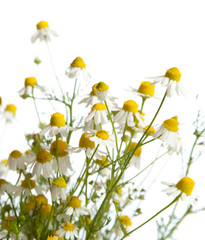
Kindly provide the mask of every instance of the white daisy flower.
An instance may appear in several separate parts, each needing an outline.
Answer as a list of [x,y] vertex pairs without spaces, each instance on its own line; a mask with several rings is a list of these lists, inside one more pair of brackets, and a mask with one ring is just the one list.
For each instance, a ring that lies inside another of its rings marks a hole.
[[38,152],[35,159],[34,164],[33,170],[32,174],[38,176],[42,175],[47,178],[51,176],[49,175],[52,175],[53,169],[52,170],[53,163],[53,159],[50,153],[45,150],[42,150]]
[[122,230],[122,227],[126,229],[126,231],[129,231],[129,227],[132,226],[132,223],[129,217],[127,216],[119,216],[119,218],[117,220],[113,229],[113,232],[115,232],[116,236],[120,238],[121,238],[125,235],[124,234]]
[[172,196],[175,197],[181,194],[181,200],[186,201],[188,201],[190,204],[195,205],[197,200],[196,196],[192,195],[193,190],[195,183],[192,179],[186,176],[187,177],[183,177],[177,184],[172,183],[168,183],[163,181],[162,184],[169,186],[169,188],[162,190],[167,193],[168,196]]
[[92,91],[90,93],[87,97],[82,99],[79,103],[79,104],[84,103],[86,104],[86,108],[87,107],[91,105],[92,106],[97,103],[98,103],[98,98],[96,92],[96,88],[97,84],[94,84],[92,87]]
[[75,227],[72,223],[68,222],[67,223],[63,223],[62,226],[63,227],[56,231],[56,233],[61,235],[59,236],[62,238],[64,238],[68,240],[70,239],[73,240],[75,239],[75,236],[78,240],[78,228]]
[[11,195],[15,194],[18,189],[16,186],[14,186],[5,180],[4,179],[0,179],[0,197],[6,193],[10,194]]
[[108,147],[115,148],[115,144],[113,138],[113,136],[110,136],[107,131],[103,130],[98,130],[100,131],[95,131],[95,133],[87,135],[87,137],[89,137],[91,141],[93,141],[97,144],[101,145],[105,147]]
[[8,159],[8,163],[9,169],[10,169],[14,171],[22,169],[25,169],[25,164],[24,166],[25,160],[25,158],[21,152],[17,150],[15,150],[11,152]]
[[45,127],[40,133],[41,136],[48,132],[50,137],[56,136],[59,132],[60,133],[62,137],[67,137],[69,129],[70,130],[75,130],[75,129],[67,125],[66,126],[64,115],[58,112],[51,115],[50,124]]
[[74,60],[66,70],[65,74],[70,78],[76,78],[78,77],[80,73],[82,73],[84,78],[86,79],[84,80],[90,80],[91,76],[87,70],[86,68],[86,64],[85,63],[81,57],[78,57],[74,59]]
[[35,192],[35,194],[42,194],[42,191],[40,187],[36,185],[36,181],[31,179],[31,174],[27,174],[29,175],[25,177],[25,180],[21,181],[21,187],[20,185],[19,190],[16,194],[16,196],[22,195],[20,194],[22,193],[26,196],[33,195],[33,192]]
[[26,98],[28,94],[29,95],[30,94],[32,89],[37,88],[43,92],[45,92],[46,89],[44,89],[46,88],[37,84],[37,81],[35,77],[27,77],[29,78],[25,78],[24,86],[25,85],[20,91],[19,90],[20,95],[22,98]]
[[[130,160],[130,164],[135,166],[136,168],[140,169],[141,152],[141,147],[139,146],[135,151],[133,155]],[[137,145],[137,143],[135,142],[131,142],[129,146],[127,151],[131,153],[135,148]]]
[[64,178],[63,177],[59,177],[57,178],[53,180],[52,179],[51,193],[52,201],[56,201],[59,198],[63,199],[61,200],[66,200],[66,191],[67,185]]
[[28,150],[24,152],[24,158],[26,163],[28,164],[32,163],[36,156],[36,155],[32,150]]
[[132,92],[135,93],[136,93],[142,97],[143,98],[149,98],[154,97],[155,84],[154,86],[151,82],[147,81],[143,81],[145,82],[141,82],[141,84],[139,88],[137,89],[136,89],[132,87],[130,87]]
[[0,177],[6,177],[9,169],[8,164],[8,160],[6,159],[1,161],[0,162]]
[[172,118],[165,120],[161,126],[159,128],[154,135],[155,138],[158,138],[165,142],[168,146],[168,148],[170,151],[174,151],[178,154],[182,152],[182,147],[180,139],[178,133],[178,127],[179,123],[177,117],[172,117]]
[[108,122],[106,114],[107,114],[106,110],[106,106],[104,104],[100,103],[96,103],[96,104],[92,106],[91,111],[87,117],[85,118],[85,122],[89,124],[93,124],[94,123],[96,125],[100,125],[100,124],[102,125],[107,123]]
[[16,109],[17,109],[15,105],[11,104],[8,104],[5,109],[3,115],[7,122],[12,122],[12,121],[14,118],[16,114]]
[[111,174],[111,169],[109,167],[109,163],[108,159],[104,156],[101,156],[101,157],[95,160],[95,162],[99,167],[99,175],[101,175],[103,177],[110,178]]
[[90,158],[92,155],[95,148],[95,142],[90,140],[89,137],[86,136],[91,134],[87,132],[84,132],[81,136],[79,142],[79,147],[72,147],[71,151],[75,153],[82,152],[80,151],[85,151],[85,154]]
[[49,27],[48,22],[42,21],[41,21],[36,25],[37,29],[37,30],[33,35],[31,39],[32,44],[33,43],[38,39],[41,41],[45,40],[46,41],[51,41],[50,35],[53,35],[57,37],[59,35],[56,32],[56,31],[51,30]]
[[100,101],[106,101],[108,93],[109,86],[103,82],[99,82],[96,86],[96,92],[97,96]]
[[139,113],[138,109],[138,105],[135,101],[131,100],[127,100],[129,101],[124,102],[123,108],[115,115],[114,120],[116,122],[120,125],[124,125],[127,121],[127,126],[129,127],[133,127],[136,125],[136,121],[138,121],[139,126],[140,126],[144,127],[143,116]]
[[175,92],[180,96],[181,95],[186,95],[186,91],[182,85],[181,81],[180,83],[181,78],[181,74],[178,68],[174,67],[169,69],[168,69],[165,74],[165,75],[157,77],[154,77],[154,82],[151,84],[157,84],[155,83],[161,82],[162,85],[167,87],[167,97],[171,97],[173,96]]

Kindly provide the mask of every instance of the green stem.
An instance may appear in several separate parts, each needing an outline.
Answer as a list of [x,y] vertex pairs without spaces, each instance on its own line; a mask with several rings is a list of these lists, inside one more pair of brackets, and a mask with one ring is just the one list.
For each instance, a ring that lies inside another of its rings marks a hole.
[[120,240],[124,239],[125,238],[129,235],[143,226],[149,222],[161,213],[168,208],[178,200],[181,195],[181,194],[179,195],[170,203],[162,209],[155,214],[150,218],[140,225],[129,232],[123,236]]
[[39,122],[40,125],[41,123],[40,117],[37,107],[36,100],[34,96],[34,86],[32,89],[32,97],[34,102],[34,106],[36,111]]

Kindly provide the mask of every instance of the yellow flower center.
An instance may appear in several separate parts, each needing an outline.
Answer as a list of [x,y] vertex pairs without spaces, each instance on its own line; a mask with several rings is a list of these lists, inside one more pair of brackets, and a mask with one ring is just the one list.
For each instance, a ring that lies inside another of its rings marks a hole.
[[100,131],[96,132],[96,135],[97,137],[102,139],[103,140],[108,140],[109,138],[109,133],[108,135],[107,131],[103,130],[98,130]]
[[43,164],[47,162],[50,162],[52,159],[52,155],[51,157],[50,153],[45,150],[41,150],[36,156],[36,161],[39,163]]
[[128,112],[130,112],[137,113],[138,111],[138,105],[135,101],[131,100],[127,100],[129,101],[124,102],[123,109],[124,110]]
[[34,197],[34,199],[36,203],[37,207],[38,207],[43,204],[47,204],[48,202],[47,198],[42,194],[38,194],[40,195]]
[[[134,149],[137,145],[137,143],[135,142],[131,142],[128,148],[128,151],[134,150]],[[139,147],[135,150],[134,155],[134,156],[139,157],[141,154],[141,147]]]
[[[69,207],[76,208],[80,208],[81,206],[81,202],[78,197],[75,196],[74,195],[69,203]],[[69,199],[70,197],[71,196],[66,197]]]
[[96,90],[102,92],[103,91],[107,91],[109,88],[109,86],[103,82],[99,82],[96,87]]
[[33,202],[29,202],[25,204],[26,209],[30,211],[30,210],[34,210],[35,206],[35,203]]
[[96,92],[96,88],[98,84],[98,83],[94,84],[92,87],[92,91],[90,92],[90,96],[97,96]]
[[116,193],[120,195],[122,194],[122,189],[120,188],[116,190]]
[[2,104],[2,98],[0,96],[0,107]]
[[0,179],[0,187],[5,184],[8,182],[3,179]]
[[39,212],[41,217],[48,217],[51,211],[52,207],[50,204],[45,203],[43,204],[42,204]]
[[19,151],[17,150],[15,150],[11,152],[9,156],[11,158],[16,158],[16,159],[21,157],[22,155],[23,154]]
[[177,119],[177,117],[173,117],[169,119],[164,121],[163,124],[166,129],[173,132],[177,132],[178,131],[178,127],[179,123]]
[[57,178],[53,180],[52,179],[52,183],[58,187],[64,188],[68,187],[67,186],[65,179],[63,177],[59,177]]
[[181,74],[178,68],[174,67],[169,69],[168,69],[166,73],[165,72],[165,77],[169,78],[171,80],[179,82],[181,78]]
[[6,159],[4,160],[2,160],[1,163],[6,166],[8,162],[8,160]]
[[65,119],[63,114],[56,112],[58,113],[55,113],[51,115],[50,124],[52,126],[62,127],[65,126]]
[[93,238],[90,240],[99,240],[99,238]]
[[81,57],[78,57],[74,59],[74,61],[69,65],[72,67],[78,67],[82,69],[86,68],[86,64],[85,63]]
[[40,21],[36,26],[38,30],[44,28],[49,28],[48,22],[42,21]]
[[91,109],[91,110],[95,110],[104,111],[106,110],[106,106],[105,105],[100,103],[97,103],[93,105]]
[[132,224],[132,223],[129,217],[127,216],[121,216],[120,215],[119,220],[123,225],[127,226],[131,226]]
[[21,187],[24,188],[32,189],[36,187],[36,183],[35,180],[27,179],[23,180],[21,183]]
[[48,236],[46,240],[56,240],[56,238],[52,236]]
[[15,116],[16,110],[17,109],[15,105],[11,104],[8,104],[6,107],[5,111],[8,111],[14,114]]
[[[155,134],[156,132],[157,131],[153,128],[155,127],[150,127],[148,131],[149,134]],[[146,131],[149,126],[145,126],[143,129]]]
[[66,142],[60,139],[59,138],[57,144],[56,141],[52,142],[50,149],[50,153],[54,156],[64,157],[64,156],[68,155],[68,146]]
[[24,83],[26,87],[29,86],[33,87],[37,85],[37,81],[35,77],[27,77],[29,78],[25,78],[25,83]]
[[10,227],[12,223],[13,220],[14,222],[14,217],[10,216],[4,218],[6,219],[3,221],[2,227],[5,229],[9,230]]
[[95,142],[90,140],[89,137],[87,137],[85,136],[90,134],[87,132],[86,132],[82,134],[80,139],[79,142],[79,147],[82,148],[91,148],[91,149],[95,148]]
[[155,95],[154,94],[155,85],[151,85],[151,82],[147,81],[143,82],[141,82],[141,84],[138,90],[138,92],[143,94],[151,96],[151,97]]
[[63,229],[66,231],[73,231],[75,229],[74,225],[69,222],[68,223],[64,223],[63,225]]
[[182,192],[189,196],[192,193],[195,183],[192,179],[186,176],[187,177],[183,177],[176,185],[176,188],[180,190]]
[[103,160],[97,159],[96,158],[95,163],[101,166],[105,166],[105,167],[109,165],[109,162],[107,158],[103,156],[102,159]]

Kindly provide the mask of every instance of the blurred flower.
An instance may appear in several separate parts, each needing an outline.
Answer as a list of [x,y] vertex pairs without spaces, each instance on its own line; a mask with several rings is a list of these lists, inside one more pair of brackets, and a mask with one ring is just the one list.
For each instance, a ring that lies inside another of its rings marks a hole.
[[8,163],[9,169],[13,170],[14,171],[22,169],[25,169],[25,164],[24,166],[25,161],[24,157],[20,151],[16,150],[15,150],[11,152],[8,159]]
[[56,231],[56,233],[61,235],[59,236],[63,238],[64,237],[69,240],[69,239],[74,240],[76,236],[77,240],[78,238],[78,228],[75,227],[72,223],[68,222],[67,223],[63,223],[62,226],[63,227]]
[[35,57],[34,62],[34,63],[38,64],[37,65],[41,63],[41,59],[37,57]]
[[42,21],[41,21],[35,26],[37,27],[37,31],[35,32],[31,38],[31,42],[34,43],[38,38],[41,41],[45,40],[46,41],[51,41],[50,35],[58,36],[58,34],[54,31],[49,28],[48,22]]
[[8,160],[6,159],[1,161],[0,162],[0,177],[5,177],[7,174],[9,169],[8,164]]
[[56,201],[58,197],[62,199],[62,200],[66,200],[66,194],[65,190],[67,187],[67,185],[64,178],[63,177],[59,177],[57,178],[53,180],[52,179],[51,192],[52,201]]
[[147,81],[143,81],[145,82],[141,82],[141,84],[139,88],[137,89],[136,89],[132,87],[130,88],[133,90],[130,90],[134,93],[138,93],[137,94],[144,98],[149,98],[154,96],[155,84],[154,86],[151,82]]
[[11,122],[14,117],[16,113],[16,109],[17,109],[15,105],[11,104],[8,104],[5,109],[4,112],[4,116],[7,122]]
[[68,68],[66,70],[65,74],[70,78],[76,78],[78,77],[80,73],[82,73],[84,78],[86,79],[84,80],[90,80],[91,76],[87,70],[86,68],[86,64],[85,63],[81,57],[76,57],[78,58],[75,58]]
[[103,156],[99,157],[99,158],[95,160],[95,162],[99,167],[99,174],[103,177],[107,177],[108,179],[111,175],[111,169],[110,171],[109,164],[110,164],[108,160],[105,156]]
[[10,194],[11,195],[15,194],[17,190],[18,190],[16,186],[14,186],[10,183],[3,179],[0,179],[0,197],[6,193]]
[[[130,164],[134,165],[136,168],[140,169],[141,152],[141,148],[139,145],[135,151],[132,157],[131,156]],[[131,142],[129,146],[127,151],[131,153],[132,153],[132,152],[135,148],[137,145],[137,143],[135,142]]]
[[115,146],[115,144],[113,140],[113,137],[109,135],[107,131],[103,130],[98,130],[100,131],[95,131],[95,133],[87,135],[87,137],[89,137],[91,141],[93,141],[97,144],[99,144],[105,147],[109,147],[114,148]]
[[84,107],[88,107],[90,105],[92,106],[98,102],[98,98],[96,92],[96,88],[97,84],[95,84],[92,86],[92,90],[88,96],[88,97],[82,99],[79,103],[79,104],[84,103],[87,105]]
[[165,75],[157,77],[154,77],[154,82],[151,84],[157,84],[155,83],[161,82],[162,85],[167,87],[167,97],[172,97],[176,91],[177,95],[186,95],[185,92],[185,90],[180,81],[181,79],[181,74],[178,68],[174,67],[169,69],[168,69],[165,74]]

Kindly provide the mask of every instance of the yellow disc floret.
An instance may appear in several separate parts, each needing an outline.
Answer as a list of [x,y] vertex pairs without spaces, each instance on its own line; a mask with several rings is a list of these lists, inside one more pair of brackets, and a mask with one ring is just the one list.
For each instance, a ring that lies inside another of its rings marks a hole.
[[26,205],[25,206],[28,211],[30,211],[34,210],[35,206],[35,203],[33,202],[28,202],[24,204]]
[[137,113],[138,111],[138,105],[135,101],[131,100],[127,100],[129,101],[124,102],[123,109],[124,110],[128,112],[130,112]]
[[51,155],[61,157],[67,156],[68,154],[68,146],[66,142],[60,139],[59,138],[56,144],[56,141],[52,142],[50,149],[50,151]]
[[195,183],[192,179],[186,176],[187,177],[183,177],[176,185],[176,188],[180,190],[182,192],[189,196],[192,193]]
[[16,110],[17,109],[15,105],[12,104],[8,104],[5,109],[5,111],[8,111],[14,114],[15,116]]
[[63,229],[66,231],[73,231],[75,229],[74,225],[69,222],[68,223],[64,223],[63,225]]
[[96,135],[97,137],[102,139],[103,140],[108,140],[109,138],[109,133],[108,135],[107,131],[103,130],[100,130],[96,132]]
[[151,97],[155,95],[154,94],[155,85],[151,85],[151,82],[147,81],[143,82],[141,82],[141,84],[138,90],[138,92],[149,96]]
[[48,199],[42,194],[38,194],[40,195],[34,197],[35,202],[37,206],[38,207],[43,204],[47,204],[48,203]]
[[174,67],[169,69],[168,69],[166,73],[165,72],[165,77],[169,78],[171,80],[179,82],[181,78],[181,74],[178,68]]
[[45,28],[49,28],[48,22],[42,21],[40,21],[36,26],[38,30]]
[[15,150],[11,152],[9,156],[11,158],[15,158],[16,159],[21,157],[22,155],[22,153],[20,151],[16,150]]
[[109,163],[108,159],[104,156],[103,155],[102,160],[98,159],[95,160],[95,163],[101,166],[104,166],[105,167],[109,165]]
[[48,236],[46,240],[56,240],[56,237],[50,236]]
[[48,217],[51,211],[52,207],[50,204],[45,203],[43,204],[42,204],[39,212],[40,216],[45,218]]
[[63,177],[59,177],[57,178],[53,180],[52,179],[52,184],[56,185],[58,187],[62,188],[66,188],[67,186],[65,179]]
[[179,123],[177,117],[173,117],[169,119],[164,121],[163,124],[166,129],[173,132],[177,132],[178,131],[178,127]]
[[50,162],[52,159],[52,155],[51,157],[50,153],[45,150],[41,150],[41,151],[37,153],[36,157],[36,161],[39,163],[43,164],[47,162]]
[[106,110],[106,106],[104,104],[100,103],[97,103],[93,105],[91,109],[92,110],[105,111]]
[[92,91],[90,92],[90,96],[97,96],[96,91],[96,86],[99,84],[97,83],[92,86]]
[[[135,142],[131,142],[128,148],[128,151],[134,150],[137,145],[137,143]],[[141,147],[140,146],[138,147],[137,148],[134,153],[134,156],[139,157],[141,154]]]
[[[156,132],[155,128],[154,127],[150,127],[148,131],[149,134],[155,134]],[[146,131],[149,126],[145,126],[143,129]]]
[[[81,206],[81,202],[78,197],[74,196],[70,199],[72,200],[70,201],[68,206],[72,208],[80,208]],[[71,196],[66,197],[69,199],[70,197]]]
[[78,67],[82,69],[86,68],[86,64],[85,63],[81,57],[78,57],[74,59],[74,61],[69,65],[72,67]]
[[132,223],[129,217],[127,216],[121,216],[120,215],[119,220],[123,225],[127,226],[131,226],[132,224]]
[[5,218],[2,225],[3,228],[9,230],[11,225],[14,220],[14,217],[10,216],[9,216],[5,217]]
[[101,92],[106,91],[109,89],[109,86],[103,82],[99,82],[96,87],[96,90]]
[[85,137],[90,134],[87,132],[86,132],[82,134],[80,139],[79,142],[79,147],[82,148],[91,148],[91,149],[95,148],[95,142],[90,140],[89,137]]
[[65,119],[63,114],[56,112],[58,113],[55,113],[51,115],[50,124],[52,126],[61,127],[65,126]]
[[36,187],[36,181],[34,180],[28,179],[26,179],[21,182],[21,187],[24,188],[32,189]]
[[35,77],[27,77],[29,78],[25,78],[25,83],[24,84],[26,87],[29,86],[33,87],[37,85],[37,81]]

